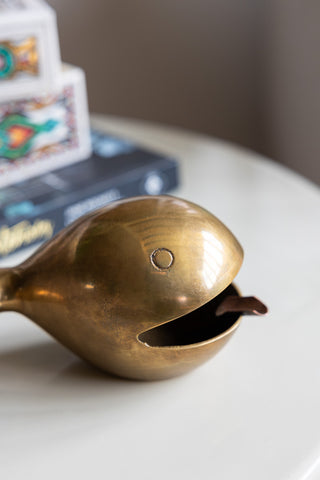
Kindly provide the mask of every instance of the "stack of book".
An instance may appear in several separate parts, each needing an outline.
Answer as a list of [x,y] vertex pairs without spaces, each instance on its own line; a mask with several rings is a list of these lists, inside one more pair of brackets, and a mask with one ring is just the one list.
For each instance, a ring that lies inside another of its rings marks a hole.
[[59,230],[80,216],[111,201],[127,196],[164,193],[177,186],[177,164],[173,160],[146,150],[129,141],[99,132],[90,132],[84,72],[80,68],[61,63],[55,12],[43,0],[0,0],[0,258],[32,244],[48,239]]

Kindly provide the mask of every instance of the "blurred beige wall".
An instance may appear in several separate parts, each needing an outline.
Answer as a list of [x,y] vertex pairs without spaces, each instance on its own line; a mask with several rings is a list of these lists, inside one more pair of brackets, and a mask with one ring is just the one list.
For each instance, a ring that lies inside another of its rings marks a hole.
[[61,48],[63,59],[83,67],[87,75],[89,102],[91,111],[139,118],[176,125],[204,132],[242,144],[275,158],[320,183],[320,169],[319,165],[320,139],[317,131],[320,118],[320,96],[319,92],[320,66],[318,55],[320,40],[320,2],[316,0],[299,1],[293,0],[159,0],[48,0],[58,13]]
[[261,106],[260,127],[263,136],[263,140],[259,148],[263,152],[295,169],[320,184],[320,61],[319,57],[320,43],[320,0],[269,0],[264,7],[263,24],[262,28],[264,43],[261,53],[263,60],[259,101]]

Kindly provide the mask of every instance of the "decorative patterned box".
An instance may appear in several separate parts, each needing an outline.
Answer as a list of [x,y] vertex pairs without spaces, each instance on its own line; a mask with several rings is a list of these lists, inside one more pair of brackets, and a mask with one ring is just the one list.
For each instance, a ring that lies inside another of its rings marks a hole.
[[63,64],[63,69],[57,77],[58,86],[48,93],[44,93],[21,100],[0,102],[0,187],[20,181],[86,158],[90,155],[91,150],[88,115],[84,72],[79,68]]
[[54,87],[61,69],[59,45],[55,11],[41,0],[0,0],[0,101],[25,97]]

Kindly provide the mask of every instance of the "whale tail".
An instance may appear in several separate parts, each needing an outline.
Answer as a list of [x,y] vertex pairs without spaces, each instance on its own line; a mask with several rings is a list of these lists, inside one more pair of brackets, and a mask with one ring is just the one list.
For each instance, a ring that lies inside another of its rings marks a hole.
[[17,272],[14,268],[0,268],[0,311],[17,311],[19,302],[16,295],[17,291],[21,285],[21,281],[20,277]]

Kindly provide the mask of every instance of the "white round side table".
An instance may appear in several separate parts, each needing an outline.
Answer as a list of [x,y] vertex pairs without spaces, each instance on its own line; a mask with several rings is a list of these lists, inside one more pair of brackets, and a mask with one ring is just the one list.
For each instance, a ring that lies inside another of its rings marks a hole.
[[[116,379],[93,369],[74,356],[28,320],[16,313],[2,313],[0,317],[0,477],[7,480],[104,479],[129,479],[274,480],[287,479],[312,480],[320,478],[320,317],[319,313],[320,235],[320,195],[317,187],[291,171],[248,150],[195,133],[133,120],[98,116],[93,119],[94,125],[113,133],[125,136],[177,158],[180,165],[180,186],[173,194],[200,204],[220,218],[236,235],[245,250],[244,263],[236,280],[244,295],[256,294],[270,307],[270,314],[264,318],[245,317],[233,338],[216,357],[190,374],[166,381],[147,383]],[[29,254],[29,250],[2,261],[1,266],[18,263]]]

